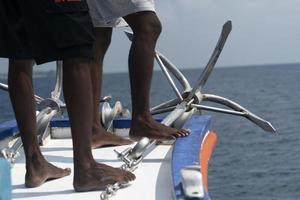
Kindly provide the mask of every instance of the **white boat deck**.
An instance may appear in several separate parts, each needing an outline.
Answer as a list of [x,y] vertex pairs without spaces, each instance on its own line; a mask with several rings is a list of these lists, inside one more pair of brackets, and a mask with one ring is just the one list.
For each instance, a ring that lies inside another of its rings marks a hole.
[[[129,187],[119,190],[116,195],[111,199],[116,200],[139,199],[146,200],[168,200],[172,199],[172,185],[170,172],[171,146],[163,145],[164,146],[159,146],[150,154],[149,154],[134,173],[137,177],[135,181],[133,181]],[[73,175],[56,180],[50,181],[37,188],[31,188],[29,189],[24,187],[25,167],[24,158],[20,158],[14,166],[12,170],[12,176],[13,192],[12,196],[15,200],[19,199],[26,200],[40,200],[44,199],[51,200],[99,200],[102,191],[97,191],[81,193],[74,192],[72,184]],[[48,161],[49,161],[57,166],[65,168],[68,167],[73,169],[72,143],[71,139],[56,139],[54,140],[50,140],[46,147],[42,147],[42,151]],[[104,163],[118,168],[122,163],[116,159],[116,156],[112,149],[123,150],[127,147],[125,146],[120,147],[113,147],[93,150],[93,155],[98,162]]]

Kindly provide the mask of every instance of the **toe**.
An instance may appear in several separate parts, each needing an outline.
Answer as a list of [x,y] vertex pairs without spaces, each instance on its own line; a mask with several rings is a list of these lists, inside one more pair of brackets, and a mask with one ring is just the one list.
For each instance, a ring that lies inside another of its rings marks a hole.
[[187,135],[190,135],[191,133],[191,129],[185,129],[187,133]]
[[172,135],[177,138],[178,137],[182,137],[183,135],[184,134],[179,131],[176,132]]
[[135,175],[133,174],[131,174],[130,179],[132,181],[136,179]]
[[181,137],[183,137],[187,136],[187,132],[183,129],[181,129],[180,132]]
[[129,172],[127,172],[125,176],[125,181],[128,182],[135,180],[135,175],[133,173]]
[[183,136],[188,136],[190,133],[191,132],[190,129],[181,129],[181,132],[185,135]]
[[71,168],[66,168],[62,171],[64,171],[64,175],[67,176],[71,174]]
[[136,176],[132,173],[130,173],[131,182],[132,181],[136,179]]

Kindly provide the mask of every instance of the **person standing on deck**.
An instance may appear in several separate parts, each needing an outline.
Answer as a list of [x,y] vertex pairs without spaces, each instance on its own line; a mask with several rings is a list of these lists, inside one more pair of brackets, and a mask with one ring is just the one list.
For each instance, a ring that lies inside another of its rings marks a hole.
[[[91,69],[92,80],[93,84],[94,104],[94,108],[97,108],[100,96],[103,62],[105,54],[110,44],[112,32],[112,27],[121,26],[125,24],[124,19],[133,31],[134,35],[129,55],[129,70],[131,90],[132,106],[132,125],[130,131],[130,138],[137,140],[143,137],[147,137],[152,139],[169,140],[178,137],[188,135],[188,131],[182,129],[180,130],[168,127],[156,122],[151,116],[149,106],[149,97],[154,61],[154,55],[156,43],[161,31],[161,24],[155,12],[154,4],[154,0],[86,0],[89,6],[90,12],[95,29],[96,38],[95,47],[95,57]],[[101,128],[100,122],[95,121],[97,112],[94,111],[94,127],[99,127],[98,131],[105,133],[105,129]]]
[[35,61],[38,64],[58,60],[63,60],[63,83],[64,95],[70,119],[74,153],[74,178],[73,183],[75,191],[86,191],[99,189],[108,184],[112,184],[116,182],[127,182],[136,178],[132,173],[105,165],[97,163],[94,159],[91,152],[92,120],[93,103],[92,84],[90,73],[90,62],[93,57],[94,36],[92,23],[88,12],[88,8],[85,0],[0,0],[0,57],[9,58],[9,67],[8,78],[9,92],[23,144],[26,160],[25,187],[36,187],[48,180],[60,178],[70,174],[70,169],[61,169],[51,164],[44,158],[38,145],[37,136],[35,106],[32,79],[32,67]]

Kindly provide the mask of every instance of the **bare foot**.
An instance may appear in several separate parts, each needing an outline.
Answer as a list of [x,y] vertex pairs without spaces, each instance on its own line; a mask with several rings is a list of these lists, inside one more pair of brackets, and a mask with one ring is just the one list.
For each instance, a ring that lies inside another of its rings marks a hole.
[[71,169],[69,168],[64,169],[60,168],[57,167],[51,164],[46,161],[35,161],[28,164],[27,163],[26,169],[25,182],[25,186],[29,188],[37,187],[41,185],[45,182],[51,180],[61,178],[67,176],[71,174]]
[[100,126],[97,130],[93,130],[92,139],[92,147],[93,149],[98,148],[110,146],[114,146],[127,145],[131,144],[134,142],[132,140],[123,138],[119,136],[113,134],[106,131],[101,127]]
[[134,140],[139,140],[143,137],[147,137],[151,139],[164,140],[170,140],[174,139],[178,137],[184,137],[188,135],[189,135],[189,131],[184,129],[177,130],[177,129],[169,127],[155,121],[154,119],[150,118],[144,118],[140,117],[135,120],[132,121],[132,125],[130,131],[130,138]]
[[107,185],[116,183],[117,182],[123,183],[127,183],[134,180],[135,179],[135,175],[130,172],[116,168],[110,167],[110,166],[98,163],[93,163],[89,168],[83,169],[85,168],[78,169],[74,171],[74,180],[73,184],[75,191],[80,192],[90,191],[95,190],[103,190]]

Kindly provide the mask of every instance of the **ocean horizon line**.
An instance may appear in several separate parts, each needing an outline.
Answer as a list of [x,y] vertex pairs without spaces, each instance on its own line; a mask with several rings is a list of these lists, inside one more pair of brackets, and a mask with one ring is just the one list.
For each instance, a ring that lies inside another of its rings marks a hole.
[[[244,69],[256,67],[300,67],[300,62],[298,63],[282,63],[268,64],[270,63],[264,64],[246,65],[242,65],[224,66],[217,66],[216,65],[215,70],[222,69],[234,69],[232,68]],[[34,76],[39,76],[39,74],[51,73],[55,72],[55,69],[50,69],[48,70],[38,70],[34,71]],[[116,71],[105,71],[105,67],[104,70],[103,74],[121,74],[128,73],[128,70]],[[200,67],[200,68],[196,66],[196,67],[185,68],[181,68],[181,70],[186,71],[199,69],[203,69],[204,67],[205,66]],[[7,76],[7,73],[0,72],[0,78]],[[155,72],[160,71],[160,69],[156,67],[154,69]]]

